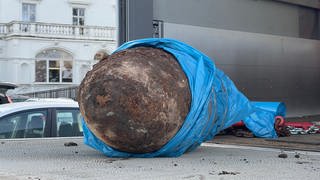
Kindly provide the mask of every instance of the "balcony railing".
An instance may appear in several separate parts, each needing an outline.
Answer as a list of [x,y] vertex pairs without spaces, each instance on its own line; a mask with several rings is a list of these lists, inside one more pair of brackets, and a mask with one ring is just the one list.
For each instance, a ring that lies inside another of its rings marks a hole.
[[77,101],[78,87],[79,86],[72,86],[72,87],[56,89],[35,92],[22,94],[21,95],[27,96],[33,98],[70,98]]
[[116,29],[113,27],[91,26],[77,26],[65,24],[41,23],[37,22],[33,23],[25,22],[14,21],[4,24],[0,22],[0,37],[22,36],[35,37],[59,38],[79,39],[98,40],[115,40],[115,33]]

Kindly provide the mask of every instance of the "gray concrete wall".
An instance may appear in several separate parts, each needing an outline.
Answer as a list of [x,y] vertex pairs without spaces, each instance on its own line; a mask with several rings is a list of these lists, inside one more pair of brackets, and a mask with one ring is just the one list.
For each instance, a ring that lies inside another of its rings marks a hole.
[[295,37],[299,37],[299,8],[300,7],[276,1],[264,0],[184,0],[154,0],[153,10],[154,8],[154,19],[162,20],[165,22],[190,25],[206,27],[211,27],[221,29],[233,30],[268,34],[281,35]]
[[152,37],[153,29],[152,25],[153,17],[153,0],[118,0],[118,16],[119,20],[118,24],[119,28],[118,37],[118,44],[120,45],[125,42],[128,41],[143,38],[148,38]]
[[[288,116],[298,116],[320,114],[320,74],[318,70],[320,66],[319,41],[307,39],[319,39],[319,13],[317,9],[275,0],[153,0],[153,19],[164,21],[164,37],[177,39],[185,42],[198,49],[214,59],[217,66],[227,73],[240,90],[251,100],[264,101],[284,101],[288,107]],[[143,18],[143,14],[149,14],[148,9],[145,13],[141,12],[134,18]],[[144,9],[150,8],[150,4],[142,4]],[[148,27],[149,22],[145,21],[144,26]]]
[[148,8],[148,7],[152,7],[152,1],[148,0],[136,0],[132,1],[128,1],[129,5],[127,11],[128,9],[128,28],[129,26],[128,33],[128,37],[130,40],[149,37],[152,37],[152,16],[153,12],[152,8]]
[[184,42],[198,49],[213,59],[217,67],[225,72],[234,82],[239,90],[243,92],[250,100],[261,101],[279,101],[284,102],[287,106],[287,115],[291,117],[309,115],[320,114],[320,70],[320,41],[280,36],[234,31],[211,28],[170,23],[164,23],[164,36],[168,38],[173,38]]
[[298,116],[320,114],[320,94],[320,74],[318,70],[320,66],[320,42],[308,39],[318,39],[319,33],[317,27],[317,10],[303,6],[271,0],[158,0],[154,0],[154,19],[164,21],[164,37],[177,39],[187,43],[203,52],[214,60],[217,66],[230,76],[237,86],[250,100],[263,101],[284,101],[288,108],[288,116]]
[[311,8],[320,9],[320,1],[318,0],[275,0],[278,1],[287,3],[292,4],[303,6]]

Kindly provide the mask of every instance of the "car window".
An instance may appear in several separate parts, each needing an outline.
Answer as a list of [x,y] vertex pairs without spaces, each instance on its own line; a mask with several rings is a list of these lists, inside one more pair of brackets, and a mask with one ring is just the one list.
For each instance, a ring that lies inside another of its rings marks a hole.
[[45,127],[46,123],[47,111],[45,110],[34,110],[36,111],[31,111],[16,113],[12,115],[6,116],[2,118],[0,118],[0,138],[29,138],[44,137],[45,133]]
[[59,137],[78,136],[82,136],[82,135],[83,129],[82,131],[81,116],[80,111],[76,109],[57,109],[56,112],[57,136]]

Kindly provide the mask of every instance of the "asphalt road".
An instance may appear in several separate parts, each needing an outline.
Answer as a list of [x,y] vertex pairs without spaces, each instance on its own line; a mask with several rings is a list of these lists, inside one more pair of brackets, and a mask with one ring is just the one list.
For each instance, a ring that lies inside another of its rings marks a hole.
[[246,146],[265,147],[269,147],[287,150],[295,150],[312,151],[319,152],[320,154],[320,134],[308,134],[304,135],[293,135],[286,137],[280,137],[276,139],[254,138],[250,138],[238,137],[231,135],[223,135],[215,136],[211,143],[222,144],[226,144],[239,145]]
[[[66,179],[128,179],[132,180],[137,179],[175,179],[192,180],[197,179],[201,180],[206,179],[241,179],[248,180],[252,179],[256,180],[269,179],[297,179],[318,180],[320,176],[320,153],[309,151],[283,151],[277,148],[261,148],[245,146],[215,144],[211,143],[205,143],[195,151],[187,153],[177,158],[109,158],[97,151],[88,147],[82,143],[82,138],[52,138],[50,139],[6,140],[0,140],[0,179],[16,180],[17,179],[29,180]],[[74,142],[78,146],[64,146],[68,142]]]

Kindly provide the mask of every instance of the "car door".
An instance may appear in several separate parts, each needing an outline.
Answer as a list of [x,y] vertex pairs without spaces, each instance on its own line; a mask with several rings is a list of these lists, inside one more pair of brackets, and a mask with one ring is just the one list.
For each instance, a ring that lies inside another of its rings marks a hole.
[[42,109],[36,109],[17,112],[10,114],[0,118],[0,139],[6,138],[10,139],[11,138],[34,138],[49,137],[50,135],[50,131],[51,121],[49,117],[49,113],[48,109]]
[[52,136],[55,137],[63,137],[78,136],[82,136],[83,134],[81,119],[82,119],[80,112],[78,108],[57,108],[52,111]]

